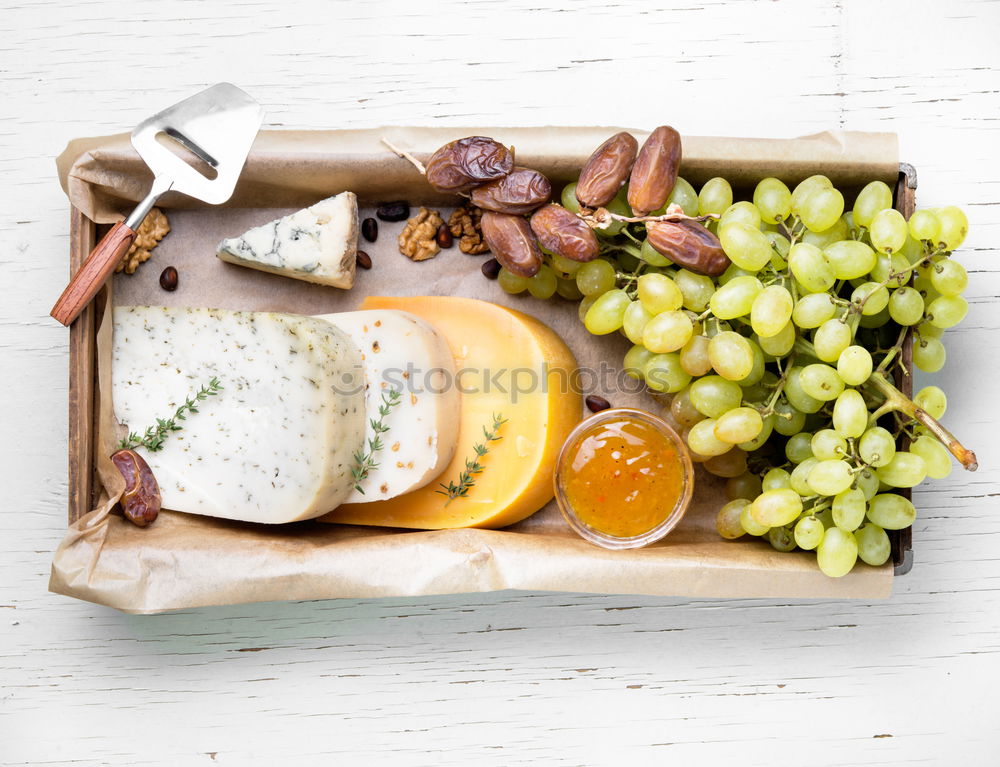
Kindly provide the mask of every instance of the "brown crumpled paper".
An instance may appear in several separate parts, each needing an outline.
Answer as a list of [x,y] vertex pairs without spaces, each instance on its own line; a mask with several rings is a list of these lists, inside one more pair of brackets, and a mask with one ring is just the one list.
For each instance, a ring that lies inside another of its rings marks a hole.
[[[405,531],[307,522],[268,527],[164,511],[150,528],[137,529],[113,510],[123,484],[107,457],[120,433],[110,396],[110,303],[178,305],[315,314],[351,310],[367,295],[460,295],[502,303],[538,317],[562,334],[583,368],[598,369],[602,360],[618,363],[628,344],[622,337],[590,337],[576,318],[576,304],[507,295],[479,273],[484,256],[467,256],[454,247],[423,263],[413,263],[397,252],[396,238],[404,223],[381,224],[377,243],[360,243],[375,263],[372,271],[360,271],[353,291],[340,291],[225,264],[213,256],[218,240],[348,188],[369,203],[397,198],[434,206],[446,216],[459,200],[433,194],[417,171],[379,144],[381,135],[422,159],[448,140],[477,132],[515,145],[518,161],[550,175],[556,189],[574,177],[590,152],[617,128],[396,128],[355,131],[261,132],[231,202],[217,209],[180,197],[161,200],[173,227],[153,257],[159,267],[115,277],[97,339],[98,500],[95,509],[72,525],[54,557],[49,589],[130,612],[146,613],[204,605],[273,600],[421,595],[512,589],[714,597],[877,598],[891,593],[892,565],[874,568],[859,564],[851,575],[834,581],[819,573],[810,553],[780,554],[760,540],[724,541],[714,531],[714,513],[723,501],[722,482],[699,471],[694,501],[680,526],[661,543],[642,550],[612,553],[585,543],[566,527],[553,504],[518,525],[502,530]],[[746,189],[766,174],[792,182],[821,171],[848,190],[876,178],[894,183],[898,168],[895,136],[886,134],[828,133],[788,140],[685,137],[682,175],[697,185],[718,174]],[[58,160],[60,179],[73,204],[99,223],[119,220],[146,191],[151,177],[125,136],[74,140]],[[591,389],[615,404],[660,408],[648,395],[625,391],[613,380],[595,382]],[[173,264],[180,274],[178,291],[167,294],[157,286],[159,270]]]

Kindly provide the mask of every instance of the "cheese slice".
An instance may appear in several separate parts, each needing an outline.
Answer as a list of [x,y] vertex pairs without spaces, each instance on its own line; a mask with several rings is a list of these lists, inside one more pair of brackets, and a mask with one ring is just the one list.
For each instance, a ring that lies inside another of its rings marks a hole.
[[353,454],[360,448],[365,426],[364,383],[360,352],[342,332],[329,323],[311,317],[216,310],[135,306],[114,308],[112,379],[115,414],[133,432],[142,433],[159,419],[168,417],[214,376],[224,389],[196,404],[199,412],[187,414],[180,431],[170,432],[157,452],[139,448],[159,483],[164,508],[251,522],[280,523],[321,516],[347,498],[352,489]]
[[[461,418],[456,455],[438,478],[421,489],[384,501],[362,504],[345,504],[321,519],[328,522],[424,529],[471,527],[501,527],[520,521],[546,504],[553,497],[553,473],[559,449],[582,415],[581,395],[573,386],[576,362],[569,348],[549,327],[526,315],[488,302],[456,297],[368,297],[361,307],[367,309],[400,309],[424,318],[442,333],[449,343],[457,372],[455,381],[461,394]],[[474,446],[483,442],[483,429],[492,427],[495,415],[507,420],[499,429],[500,441],[488,444],[489,452],[481,459],[482,469],[466,496],[450,500],[440,492],[447,483],[457,483],[467,461],[475,458]]]
[[[346,333],[360,350],[364,365],[367,420],[365,450],[378,441],[383,449],[371,452],[375,465],[348,498],[346,502],[363,503],[387,499],[424,486],[438,475],[454,457],[459,426],[460,398],[454,385],[455,369],[447,341],[427,322],[407,312],[390,310],[370,310],[320,316]],[[376,434],[375,424],[379,424],[387,430]],[[380,407],[389,411],[386,416],[380,415]]]
[[325,199],[310,207],[249,230],[241,236],[223,240],[217,248],[218,257],[227,262],[314,283],[349,289],[353,286],[356,268],[358,213],[356,195],[351,192],[344,192],[336,196]]

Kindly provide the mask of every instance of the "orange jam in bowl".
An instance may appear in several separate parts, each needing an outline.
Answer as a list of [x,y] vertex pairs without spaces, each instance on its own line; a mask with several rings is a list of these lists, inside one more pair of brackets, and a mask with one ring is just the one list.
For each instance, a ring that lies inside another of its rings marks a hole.
[[606,548],[625,549],[644,546],[663,538],[683,518],[694,488],[693,466],[685,445],[673,429],[663,420],[643,411],[625,408],[601,411],[580,423],[568,437],[558,458],[555,474],[555,489],[558,505],[569,525],[586,540]]

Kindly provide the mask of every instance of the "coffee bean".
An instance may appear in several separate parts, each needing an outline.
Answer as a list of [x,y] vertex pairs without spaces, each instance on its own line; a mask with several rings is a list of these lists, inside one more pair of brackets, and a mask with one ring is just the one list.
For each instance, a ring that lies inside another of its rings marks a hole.
[[368,270],[372,268],[372,261],[370,256],[363,250],[358,250],[356,254],[356,262],[358,267]]
[[361,226],[361,233],[366,241],[373,243],[377,240],[378,234],[378,223],[376,219],[369,217],[363,220]]
[[404,201],[392,201],[379,204],[376,210],[376,216],[383,221],[401,221],[410,217],[410,206],[408,202]]
[[493,280],[497,279],[501,269],[500,263],[496,259],[492,258],[483,263],[481,270],[484,276],[489,279]]
[[161,273],[159,279],[159,283],[162,289],[166,291],[172,292],[176,290],[178,286],[178,272],[176,268],[172,266],[167,266]]
[[590,411],[594,413],[609,409],[611,406],[606,398],[596,395],[588,395],[585,399],[585,404]]

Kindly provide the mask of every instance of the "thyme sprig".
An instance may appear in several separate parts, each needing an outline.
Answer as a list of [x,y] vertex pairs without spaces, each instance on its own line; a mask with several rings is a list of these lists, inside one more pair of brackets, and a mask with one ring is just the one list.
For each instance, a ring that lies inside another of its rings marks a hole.
[[385,420],[391,411],[401,401],[401,389],[392,389],[388,393],[382,392],[382,402],[379,407],[379,417],[370,419],[370,425],[375,435],[367,440],[367,448],[360,449],[353,454],[355,465],[352,469],[352,477],[354,481],[354,487],[359,493],[365,494],[360,484],[369,476],[370,472],[378,468],[378,464],[375,459],[375,455],[385,447],[380,436],[389,430]]
[[155,426],[148,427],[142,435],[132,432],[120,441],[117,449],[133,449],[137,447],[144,447],[153,452],[160,450],[165,439],[171,432],[181,431],[182,425],[177,422],[186,420],[186,414],[195,414],[199,412],[196,403],[218,394],[224,388],[217,377],[213,377],[206,386],[202,386],[195,394],[187,398],[184,403],[177,408],[173,416],[169,418],[157,418]]
[[503,439],[499,434],[499,430],[508,419],[503,418],[501,414],[494,414],[492,428],[483,427],[484,441],[473,446],[474,457],[466,459],[465,470],[460,473],[458,482],[441,483],[442,490],[436,490],[437,493],[447,496],[446,505],[457,498],[467,497],[469,490],[475,486],[475,477],[482,472],[484,468],[480,460],[489,453],[489,444]]

